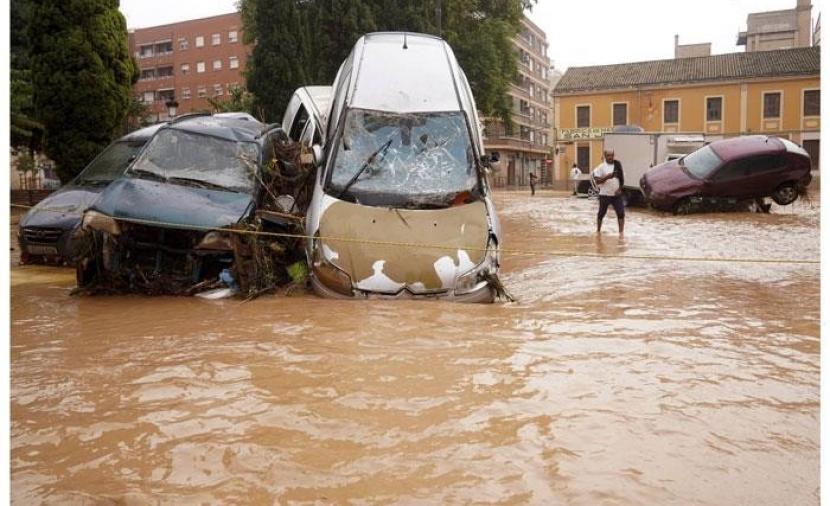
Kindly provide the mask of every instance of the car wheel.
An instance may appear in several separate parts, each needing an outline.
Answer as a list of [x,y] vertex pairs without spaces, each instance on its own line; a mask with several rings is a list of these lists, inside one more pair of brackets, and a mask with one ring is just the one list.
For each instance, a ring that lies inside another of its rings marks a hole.
[[694,209],[692,201],[690,197],[685,197],[680,199],[674,204],[673,209],[673,214],[678,215],[683,215],[690,214]]
[[788,205],[794,202],[798,197],[798,190],[795,184],[791,182],[781,184],[776,190],[775,190],[771,196],[777,205]]

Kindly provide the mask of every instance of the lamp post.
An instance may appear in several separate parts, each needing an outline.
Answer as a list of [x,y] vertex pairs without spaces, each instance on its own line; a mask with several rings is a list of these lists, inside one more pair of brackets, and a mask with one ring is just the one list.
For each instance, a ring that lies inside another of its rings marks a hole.
[[175,118],[177,111],[178,105],[179,105],[177,101],[172,98],[165,103],[168,111],[168,118],[171,119]]

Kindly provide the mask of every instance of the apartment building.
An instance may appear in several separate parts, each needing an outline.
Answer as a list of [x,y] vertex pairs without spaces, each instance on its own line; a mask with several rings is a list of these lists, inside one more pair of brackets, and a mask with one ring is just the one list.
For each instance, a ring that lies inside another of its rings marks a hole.
[[810,47],[812,40],[811,0],[797,0],[795,9],[750,13],[747,18],[747,30],[738,33],[737,45],[744,46],[747,52],[762,51],[800,47]]
[[616,128],[635,125],[649,132],[703,134],[708,140],[747,134],[764,134],[787,138],[802,145],[811,154],[814,166],[818,166],[820,134],[820,48],[816,46],[771,51],[736,53],[703,57],[650,61],[624,64],[569,68],[554,90],[556,137],[555,182],[564,187],[570,166],[575,163],[584,170],[601,163],[603,135]]
[[249,48],[242,43],[242,22],[239,12],[227,14],[152,27],[132,30],[129,35],[130,50],[137,60],[140,71],[139,79],[133,89],[135,95],[148,106],[152,121],[167,119],[167,102],[174,101],[178,102],[178,113],[211,109],[208,99],[225,100],[233,87],[244,87],[245,82],[243,72]]
[[500,157],[500,168],[494,176],[494,185],[499,186],[524,186],[529,184],[529,173],[534,172],[543,183],[550,181],[549,156],[551,147],[553,114],[550,90],[550,60],[548,56],[548,45],[545,32],[525,17],[521,29],[514,42],[519,57],[517,81],[510,86],[509,93],[512,104],[512,128],[493,118],[485,118],[485,148],[488,153],[498,152]]

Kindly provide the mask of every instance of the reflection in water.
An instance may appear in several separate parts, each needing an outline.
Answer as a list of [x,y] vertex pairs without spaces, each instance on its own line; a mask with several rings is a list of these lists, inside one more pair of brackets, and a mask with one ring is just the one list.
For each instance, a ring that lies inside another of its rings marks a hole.
[[[53,268],[15,267],[12,271],[11,497],[16,504],[182,503],[459,503],[482,502],[554,504],[809,504],[818,502],[819,417],[819,278],[817,265],[699,263],[621,259],[512,256],[505,259],[505,284],[520,299],[516,304],[468,305],[406,301],[329,301],[307,296],[259,299],[252,302],[137,297],[70,297],[72,272]],[[670,216],[630,209],[624,243],[611,230],[596,238],[592,201],[535,198],[506,194],[498,197],[509,248],[630,255],[818,258],[818,210],[800,206],[794,214]]]

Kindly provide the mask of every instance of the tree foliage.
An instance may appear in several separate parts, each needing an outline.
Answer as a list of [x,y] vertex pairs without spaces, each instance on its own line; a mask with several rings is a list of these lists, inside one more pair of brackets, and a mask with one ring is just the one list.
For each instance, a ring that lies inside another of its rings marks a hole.
[[[407,0],[239,0],[247,42],[256,44],[248,65],[248,87],[255,96],[257,104],[267,111],[267,119],[272,122],[281,115],[293,90],[302,85],[331,83],[340,65],[360,36],[371,31],[408,31],[440,35],[449,43],[468,78],[479,108],[486,115],[498,116],[509,122],[511,106],[507,91],[516,74],[517,57],[512,40],[518,32],[524,11],[530,8],[536,0],[425,0],[418,2]],[[437,14],[441,3],[440,29]]]
[[39,0],[33,3],[27,35],[29,40],[34,104],[37,116],[45,127],[44,149],[47,155],[55,162],[59,178],[64,183],[73,177],[102,149],[119,133],[131,100],[131,84],[136,73],[136,67],[129,53],[125,18],[118,10],[119,0]]
[[38,149],[42,135],[43,125],[37,121],[34,108],[28,43],[27,28],[31,10],[31,0],[12,0],[10,7],[10,54],[11,58],[10,87],[10,145],[17,147],[28,147],[31,152]]
[[253,96],[241,86],[231,86],[228,91],[229,99],[225,100],[220,100],[214,97],[207,98],[207,100],[213,110],[214,113],[231,112],[246,112],[255,115],[256,111],[253,104]]

